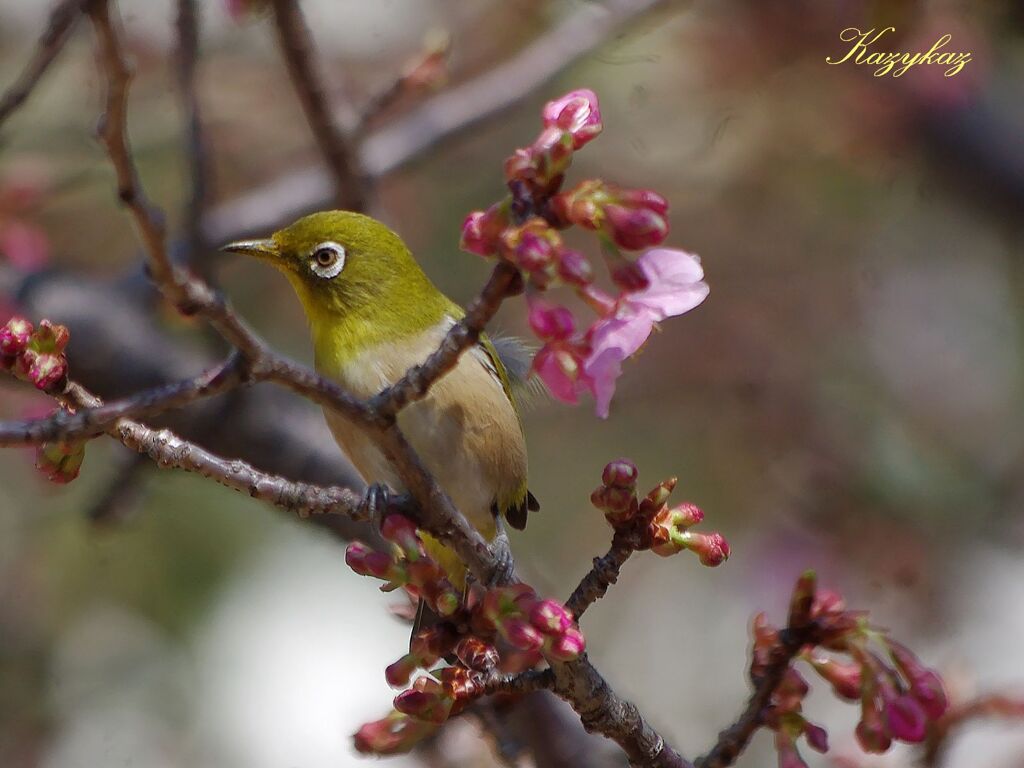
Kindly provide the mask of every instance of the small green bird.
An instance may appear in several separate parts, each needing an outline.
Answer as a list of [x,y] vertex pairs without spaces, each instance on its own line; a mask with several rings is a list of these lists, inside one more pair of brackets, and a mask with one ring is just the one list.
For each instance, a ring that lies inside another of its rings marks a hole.
[[[376,219],[346,210],[310,214],[267,239],[233,242],[222,249],[254,256],[269,262],[287,276],[302,303],[310,325],[317,370],[357,396],[367,398],[398,381],[410,367],[423,362],[436,349],[454,323],[464,315],[463,309],[440,292],[423,272],[400,237]],[[491,340],[483,335],[478,345],[464,353],[455,368],[436,382],[425,398],[403,409],[398,416],[399,427],[461,512],[490,541],[497,533],[496,516],[502,514],[514,528],[524,529],[528,512],[539,508],[527,485],[527,455],[524,434],[512,378]],[[389,460],[361,430],[333,412],[326,412],[327,422],[337,442],[367,482],[380,482],[399,492],[406,490]],[[432,539],[425,545],[459,587],[465,583],[465,567],[453,552]]]

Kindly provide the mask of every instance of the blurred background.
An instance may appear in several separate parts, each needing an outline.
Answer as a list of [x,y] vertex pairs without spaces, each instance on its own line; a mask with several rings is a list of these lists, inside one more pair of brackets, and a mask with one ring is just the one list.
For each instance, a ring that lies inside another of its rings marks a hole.
[[[459,301],[472,299],[490,265],[457,249],[461,218],[501,196],[503,157],[535,137],[543,102],[575,87],[592,87],[601,99],[606,131],[575,159],[569,180],[597,176],[662,192],[673,206],[671,244],[701,254],[712,294],[698,310],[667,323],[625,371],[608,421],[596,420],[590,407],[541,402],[526,415],[533,489],[544,508],[512,542],[520,566],[540,591],[565,597],[608,542],[608,529],[587,500],[605,462],[622,454],[638,462],[642,487],[678,475],[677,499],[697,502],[733,545],[730,562],[713,571],[688,558],[635,557],[583,623],[594,663],[689,757],[704,752],[745,701],[750,618],[762,609],[781,622],[795,575],[809,567],[945,673],[955,699],[990,689],[1024,689],[1024,513],[1024,12],[1019,1],[698,0],[660,3],[601,34],[602,42],[502,114],[440,144],[376,182],[372,212],[400,231],[437,284]],[[0,452],[0,766],[87,767],[325,768],[360,764],[349,735],[391,706],[382,668],[404,652],[409,628],[390,615],[374,583],[348,572],[337,538],[195,476],[158,470],[105,439],[90,444],[81,477],[71,486],[51,486],[33,472],[31,451]],[[93,133],[103,96],[85,23],[39,89],[0,130],[0,316],[19,310],[72,325],[71,372],[105,396],[198,371],[218,349],[202,330],[156,306],[139,272],[137,244],[129,219],[116,205],[112,175]],[[429,40],[450,36],[449,91],[475,79],[542,38],[552,51],[569,42],[550,34],[568,19],[603,25],[609,12],[599,1],[306,0],[332,102],[358,108],[384,89]],[[274,42],[272,25],[259,13],[232,19],[227,2],[202,2],[198,98],[210,151],[210,210],[223,212],[210,235],[263,235],[294,211],[284,207],[236,219],[226,204],[319,160]],[[170,1],[126,0],[120,4],[137,70],[130,97],[130,131],[147,189],[178,227],[189,191],[179,99],[173,76],[174,8]],[[314,406],[258,388],[180,418],[174,427],[265,467],[318,480],[350,479]],[[245,317],[277,347],[306,362],[311,355],[301,310],[281,276],[262,266],[210,253],[195,267],[214,277]],[[974,58],[957,77],[943,78],[942,67],[916,67],[900,78],[872,76],[871,67],[825,64],[848,49],[839,32],[891,25],[884,50],[927,50],[943,33]],[[46,22],[47,2],[0,0],[0,83],[13,82]],[[981,768],[1024,767],[1023,729],[993,724],[957,739],[948,764]],[[862,766],[908,765],[906,752],[865,759],[852,741],[856,709],[815,690],[807,712],[830,729],[834,756]],[[393,759],[391,765],[494,766],[475,723],[459,722],[429,754]],[[46,413],[47,401],[10,381],[0,381],[0,418]],[[376,122],[385,129],[436,96],[421,92],[402,99]],[[512,301],[497,326],[508,333],[526,334],[523,303]],[[762,733],[739,765],[770,764],[770,738]],[[282,205],[301,206],[308,189]]]

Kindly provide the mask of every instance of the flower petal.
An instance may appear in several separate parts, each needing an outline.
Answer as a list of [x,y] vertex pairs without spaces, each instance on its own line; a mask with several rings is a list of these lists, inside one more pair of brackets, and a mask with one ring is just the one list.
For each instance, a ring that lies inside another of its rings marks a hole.
[[578,404],[579,381],[570,377],[559,360],[559,352],[550,345],[546,345],[537,352],[533,362],[532,370],[544,383],[554,398],[569,404]]
[[647,251],[638,258],[637,262],[649,279],[650,285],[644,290],[628,295],[627,300],[630,305],[643,308],[654,314],[655,321],[682,314],[698,306],[708,295],[709,287],[703,280],[703,270],[698,256],[677,249],[660,248]]

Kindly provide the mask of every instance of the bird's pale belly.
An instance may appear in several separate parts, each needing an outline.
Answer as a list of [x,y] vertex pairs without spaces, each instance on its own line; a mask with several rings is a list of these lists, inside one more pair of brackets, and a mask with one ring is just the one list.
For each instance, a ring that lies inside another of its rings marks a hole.
[[[405,408],[398,416],[398,425],[423,461],[467,519],[489,539],[496,533],[493,509],[496,500],[503,501],[522,489],[526,474],[525,443],[518,417],[500,384],[475,349],[464,354],[455,368],[435,383],[427,397]],[[412,365],[423,361],[444,334],[441,328],[428,337],[386,346],[341,367],[337,372],[322,371],[362,398],[372,395],[399,378]],[[368,482],[382,482],[400,492],[406,488],[391,463],[364,432],[336,414],[327,413],[327,422],[340,446]]]

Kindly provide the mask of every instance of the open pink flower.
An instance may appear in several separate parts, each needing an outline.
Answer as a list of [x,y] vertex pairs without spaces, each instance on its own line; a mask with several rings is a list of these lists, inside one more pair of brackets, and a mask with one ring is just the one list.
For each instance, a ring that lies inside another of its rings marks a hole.
[[699,305],[709,293],[709,287],[703,280],[703,271],[698,257],[681,250],[661,248],[649,250],[640,256],[637,263],[649,280],[649,285],[641,291],[623,294],[613,314],[597,322],[589,333],[591,351],[584,363],[583,373],[590,382],[595,399],[597,416],[607,418],[611,401],[623,361],[637,352],[646,341],[657,322],[689,311]]

